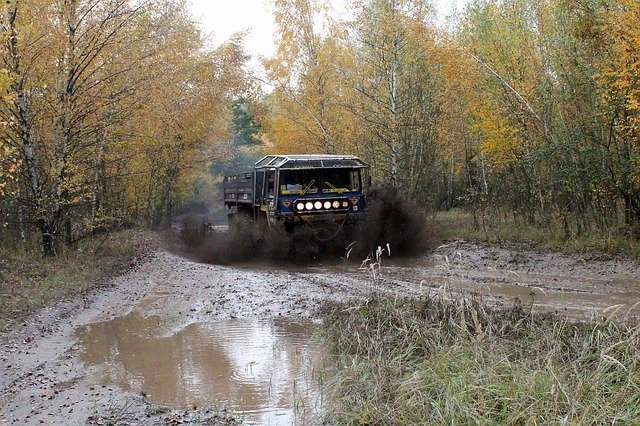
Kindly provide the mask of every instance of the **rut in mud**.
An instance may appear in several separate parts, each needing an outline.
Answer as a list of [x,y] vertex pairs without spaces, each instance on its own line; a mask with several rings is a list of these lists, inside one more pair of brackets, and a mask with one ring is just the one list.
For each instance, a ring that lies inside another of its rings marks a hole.
[[625,260],[596,260],[573,255],[544,254],[483,247],[465,243],[452,243],[413,259],[381,258],[380,264],[359,269],[357,264],[334,261],[308,267],[267,263],[243,263],[232,267],[194,262],[159,249],[126,274],[111,281],[109,286],[83,299],[47,308],[1,338],[0,423],[14,424],[35,423],[59,424],[117,421],[127,422],[212,421],[229,425],[240,418],[250,422],[290,423],[291,419],[312,425],[324,411],[326,373],[312,337],[324,303],[364,300],[374,295],[418,297],[437,294],[452,298],[475,292],[488,303],[511,304],[516,300],[534,312],[555,312],[576,319],[614,315],[634,321],[640,316],[640,264]]

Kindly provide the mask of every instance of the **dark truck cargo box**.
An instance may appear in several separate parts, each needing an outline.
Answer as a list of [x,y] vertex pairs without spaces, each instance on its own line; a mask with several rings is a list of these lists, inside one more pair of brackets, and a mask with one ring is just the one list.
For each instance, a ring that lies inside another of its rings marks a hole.
[[242,173],[237,175],[225,177],[223,184],[224,196],[224,204],[228,207],[236,207],[240,204],[244,204],[249,205],[253,204],[253,173]]

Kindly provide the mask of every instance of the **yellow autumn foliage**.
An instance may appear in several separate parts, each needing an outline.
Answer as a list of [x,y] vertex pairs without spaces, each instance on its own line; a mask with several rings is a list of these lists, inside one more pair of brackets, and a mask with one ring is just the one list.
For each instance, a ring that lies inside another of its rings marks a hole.
[[605,19],[606,34],[609,45],[609,52],[605,59],[600,62],[599,80],[603,90],[601,97],[606,108],[620,110],[618,127],[623,134],[636,145],[640,145],[640,3],[636,0],[619,0],[620,7],[607,13]]
[[489,109],[485,104],[485,107],[477,110],[474,115],[475,117],[474,123],[471,127],[473,131],[477,133],[482,141],[481,150],[486,153],[492,165],[499,170],[504,168],[514,163],[520,156],[522,150],[518,136],[518,132],[516,128],[512,127],[508,120],[497,111]]

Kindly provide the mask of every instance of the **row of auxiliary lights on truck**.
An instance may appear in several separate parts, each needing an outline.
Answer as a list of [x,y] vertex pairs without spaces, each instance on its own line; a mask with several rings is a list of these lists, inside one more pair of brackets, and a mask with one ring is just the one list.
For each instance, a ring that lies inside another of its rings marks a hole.
[[[306,211],[340,209],[347,209],[349,206],[349,201],[345,200],[335,200],[331,201],[328,200],[324,201],[295,201],[295,209],[300,212]],[[350,200],[355,206],[359,199],[355,197]]]

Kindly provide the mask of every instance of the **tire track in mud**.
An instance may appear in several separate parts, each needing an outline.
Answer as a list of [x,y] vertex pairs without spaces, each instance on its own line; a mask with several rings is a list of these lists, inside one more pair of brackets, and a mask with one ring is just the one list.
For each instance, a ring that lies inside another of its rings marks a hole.
[[530,306],[533,312],[553,312],[574,320],[586,320],[603,316],[615,316],[619,319],[637,321],[640,317],[640,266],[638,262],[624,259],[604,260],[590,260],[579,255],[570,255],[516,251],[493,247],[484,247],[467,243],[451,243],[438,248],[435,253],[427,258],[391,268],[390,280],[402,280],[409,283],[418,281],[425,287],[451,293],[455,295],[466,294],[476,295],[490,302],[511,304],[515,301]]
[[575,319],[611,314],[618,305],[617,313],[621,315],[628,311],[636,320],[640,314],[637,304],[640,299],[640,264],[627,260],[594,260],[578,256],[515,251],[462,243],[452,243],[440,247],[432,254],[411,260],[384,258],[373,270],[343,263],[319,264],[308,267],[259,264],[249,264],[232,267],[196,263],[164,251],[155,252],[127,273],[114,279],[87,299],[69,302],[46,308],[0,338],[0,424],[36,424],[42,421],[48,424],[84,423],[91,419],[107,419],[119,412],[125,421],[162,421],[179,414],[181,419],[209,419],[216,415],[221,424],[234,422],[235,418],[229,414],[192,408],[186,411],[154,412],[144,389],[133,387],[126,389],[116,384],[101,381],[96,367],[81,360],[82,346],[77,333],[91,324],[102,324],[135,313],[143,318],[154,318],[155,337],[164,338],[179,334],[191,325],[219,323],[233,319],[269,320],[275,318],[286,318],[316,322],[321,319],[319,309],[326,302],[364,299],[377,294],[416,297],[427,294],[454,297],[464,294],[478,294],[489,302],[511,304],[516,297],[524,304],[533,302],[533,312],[556,311]]
[[[147,418],[149,405],[143,389],[129,390],[107,383],[101,383],[92,366],[82,362],[77,332],[88,325],[108,322],[135,312],[146,318],[153,317],[157,319],[159,336],[175,335],[192,324],[214,323],[235,318],[271,318],[282,317],[318,319],[318,309],[324,301],[366,297],[370,289],[357,278],[336,279],[335,274],[297,268],[289,271],[246,265],[241,268],[201,264],[164,252],[157,252],[130,272],[113,280],[110,287],[91,295],[88,302],[80,300],[45,309],[2,337],[2,352],[0,367],[3,373],[0,383],[0,423],[12,424],[37,423],[57,424],[84,423],[98,413],[107,418],[125,407],[126,421],[139,421]],[[195,412],[201,417],[206,413]]]

